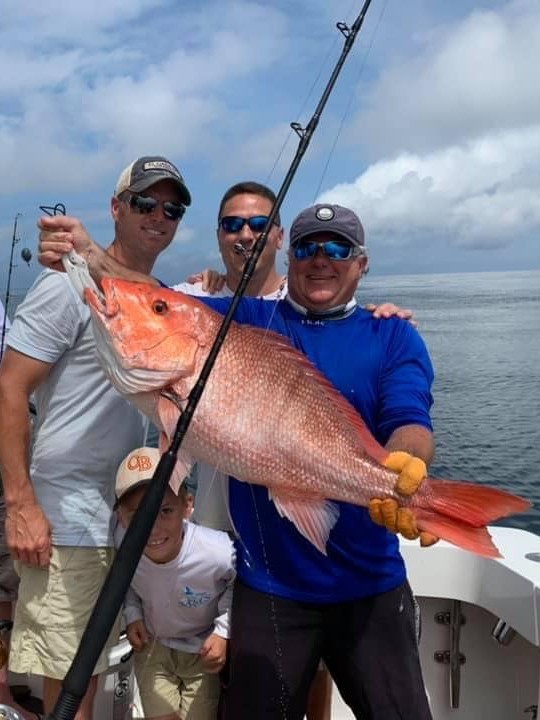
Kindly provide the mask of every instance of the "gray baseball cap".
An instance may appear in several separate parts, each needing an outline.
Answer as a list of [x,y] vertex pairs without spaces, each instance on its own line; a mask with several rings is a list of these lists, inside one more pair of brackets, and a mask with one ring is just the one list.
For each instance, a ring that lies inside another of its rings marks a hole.
[[118,180],[114,193],[116,197],[128,190],[135,193],[142,192],[158,182],[164,180],[171,180],[176,184],[180,193],[182,203],[188,207],[191,203],[191,197],[189,191],[181,174],[174,164],[164,157],[160,156],[144,156],[134,161],[123,170]]
[[290,244],[294,245],[300,240],[316,233],[323,232],[334,233],[344,238],[354,245],[360,247],[365,247],[365,239],[363,227],[359,218],[351,209],[335,204],[317,204],[302,211],[294,220],[289,232]]

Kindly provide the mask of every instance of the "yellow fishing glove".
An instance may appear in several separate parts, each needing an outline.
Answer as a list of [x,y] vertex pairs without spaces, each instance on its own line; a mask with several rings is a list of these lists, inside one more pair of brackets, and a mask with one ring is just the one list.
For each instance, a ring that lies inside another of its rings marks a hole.
[[[419,538],[421,546],[431,546],[440,539],[429,533],[419,531],[412,511],[408,508],[400,507],[398,501],[392,498],[372,498],[369,503],[368,510],[371,518],[374,523],[384,526],[389,531],[401,534],[406,538],[412,540]],[[396,451],[389,454],[384,464],[389,469],[399,473],[395,488],[397,492],[405,496],[411,496],[419,489],[427,474],[427,469],[424,461],[403,451]]]

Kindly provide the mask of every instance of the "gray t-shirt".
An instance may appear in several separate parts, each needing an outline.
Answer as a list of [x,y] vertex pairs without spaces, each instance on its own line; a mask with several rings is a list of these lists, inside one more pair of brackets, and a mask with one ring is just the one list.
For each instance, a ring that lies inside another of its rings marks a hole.
[[54,365],[46,381],[36,389],[34,397],[37,413],[30,473],[37,497],[53,528],[53,544],[63,546],[112,546],[111,519],[116,471],[121,461],[131,450],[144,444],[148,421],[111,386],[98,362],[88,307],[82,302],[65,274],[46,269],[38,278],[15,314],[7,342],[10,347],[30,357]]

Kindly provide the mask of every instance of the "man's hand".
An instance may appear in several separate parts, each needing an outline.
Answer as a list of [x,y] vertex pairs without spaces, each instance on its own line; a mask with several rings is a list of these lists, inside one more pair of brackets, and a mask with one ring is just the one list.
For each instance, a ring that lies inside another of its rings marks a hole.
[[373,317],[377,319],[386,318],[386,319],[391,317],[396,316],[402,319],[408,320],[413,327],[417,327],[418,323],[414,318],[414,314],[412,310],[408,309],[404,309],[392,303],[385,303],[378,305],[371,303],[364,306],[366,310],[372,313]]
[[399,474],[396,483],[395,489],[400,495],[410,496],[417,492],[427,475],[427,470],[426,463],[421,459],[403,451],[395,451],[389,453],[384,463],[385,467]]
[[149,640],[148,632],[143,620],[141,619],[128,624],[126,628],[126,634],[129,642],[135,652],[141,652]]
[[204,642],[199,653],[206,671],[212,674],[218,673],[224,667],[226,659],[228,642],[227,639],[221,637],[216,634],[211,634]]
[[187,278],[187,282],[191,284],[202,283],[202,289],[212,295],[222,290],[226,281],[226,276],[215,270],[211,269],[205,269],[200,273],[196,273],[191,275]]
[[[368,510],[372,521],[385,527],[391,532],[398,533],[411,540],[419,538],[421,546],[431,546],[440,539],[430,533],[418,531],[413,512],[408,508],[399,506],[398,501],[392,498],[372,498],[369,503]],[[400,494],[408,497],[418,491],[427,475],[427,469],[424,461],[405,452],[396,451],[389,453],[384,465],[389,469],[399,473],[396,481],[395,490]]]
[[40,505],[36,503],[29,503],[20,505],[7,506],[5,523],[7,544],[13,558],[27,565],[44,568],[49,565],[52,550],[51,539],[51,526]]
[[40,263],[45,266],[60,271],[64,271],[64,267],[61,261],[63,255],[73,250],[88,260],[89,255],[93,252],[99,251],[104,252],[93,241],[80,221],[75,218],[67,216],[55,216],[51,217],[43,217],[38,221],[39,234],[38,257]]

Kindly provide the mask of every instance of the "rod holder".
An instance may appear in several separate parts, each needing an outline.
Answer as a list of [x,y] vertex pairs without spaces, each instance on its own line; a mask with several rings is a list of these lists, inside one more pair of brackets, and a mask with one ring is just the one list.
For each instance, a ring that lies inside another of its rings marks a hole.
[[493,638],[500,644],[504,646],[508,646],[512,641],[516,635],[516,631],[509,625],[503,619],[499,618],[496,623],[493,629],[491,634]]

